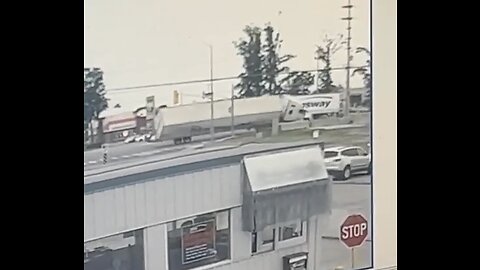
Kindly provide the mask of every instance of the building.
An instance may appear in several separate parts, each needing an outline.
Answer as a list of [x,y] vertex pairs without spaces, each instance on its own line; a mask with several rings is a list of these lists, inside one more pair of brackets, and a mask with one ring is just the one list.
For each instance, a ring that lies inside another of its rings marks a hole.
[[105,143],[110,143],[114,142],[121,141],[135,133],[137,127],[137,123],[136,116],[133,112],[121,112],[123,113],[109,114],[105,114],[100,116],[101,126],[102,127],[101,132]]
[[146,107],[141,107],[133,111],[125,111],[120,108],[116,108],[110,109],[101,113],[99,119],[100,124],[97,131],[98,137],[98,141],[102,141],[104,143],[109,143],[121,141],[134,134],[143,134],[146,130]]
[[108,167],[100,170],[86,171],[84,179],[84,270],[123,269],[139,270],[230,269],[234,270],[253,269],[290,269],[283,266],[285,262],[299,267],[291,269],[320,269],[321,246],[322,236],[331,211],[331,180],[326,171],[323,161],[322,146],[318,143],[294,143],[274,145],[251,145],[214,151],[206,151],[183,156],[173,153],[168,156],[155,157],[112,170]]
[[363,87],[359,87],[361,88],[351,88],[350,91],[350,105],[354,107],[363,105],[370,100],[369,92],[367,88]]

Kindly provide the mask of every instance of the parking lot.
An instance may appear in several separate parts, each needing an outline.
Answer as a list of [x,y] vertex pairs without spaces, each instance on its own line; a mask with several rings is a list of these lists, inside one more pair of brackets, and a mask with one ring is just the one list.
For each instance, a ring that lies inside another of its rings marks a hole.
[[[325,267],[324,270],[332,270],[339,266],[343,266],[345,270],[352,269],[352,252],[339,239],[340,225],[348,215],[360,213],[364,215],[371,225],[372,224],[371,211],[371,177],[368,175],[357,175],[346,181],[335,181],[333,185],[332,192],[333,205],[332,213],[328,227],[326,230],[322,244],[322,260],[321,265]],[[354,269],[365,268],[371,266],[372,262],[372,235],[371,226],[369,226],[368,237],[362,246],[355,248],[354,253]]]

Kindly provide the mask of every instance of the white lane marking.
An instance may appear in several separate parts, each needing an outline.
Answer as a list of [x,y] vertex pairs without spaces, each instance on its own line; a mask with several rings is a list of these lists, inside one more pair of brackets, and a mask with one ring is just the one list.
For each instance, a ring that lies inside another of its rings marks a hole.
[[131,156],[129,155],[123,155],[122,158],[129,158]]
[[119,157],[113,157],[110,159],[115,160],[119,159]]
[[96,161],[89,161],[88,164],[96,164],[98,162]]

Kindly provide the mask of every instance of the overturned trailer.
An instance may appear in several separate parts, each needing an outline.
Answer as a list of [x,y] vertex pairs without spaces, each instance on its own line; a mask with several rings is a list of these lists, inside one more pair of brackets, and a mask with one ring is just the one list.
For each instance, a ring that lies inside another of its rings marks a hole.
[[[220,100],[213,101],[213,124],[215,131],[221,131],[230,129],[232,125],[232,117],[234,128],[245,128],[249,129],[254,128],[271,127],[274,134],[278,129],[279,120],[282,113],[282,105],[278,96],[262,96],[247,98],[235,99],[233,103],[230,99]],[[169,140],[173,140],[175,144],[186,143],[190,142],[193,136],[208,134],[211,124],[211,102],[202,102],[196,103],[159,108],[154,119],[154,126],[156,139],[162,141]]]

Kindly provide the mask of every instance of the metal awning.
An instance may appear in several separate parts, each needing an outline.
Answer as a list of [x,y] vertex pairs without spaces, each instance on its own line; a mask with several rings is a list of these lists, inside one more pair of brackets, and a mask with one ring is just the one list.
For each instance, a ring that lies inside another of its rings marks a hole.
[[267,226],[299,219],[306,220],[312,216],[329,212],[331,208],[331,180],[327,173],[321,148],[319,146],[274,153],[245,157],[243,161],[244,176],[242,213],[243,231],[260,231]]

